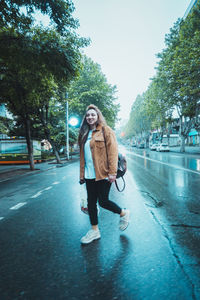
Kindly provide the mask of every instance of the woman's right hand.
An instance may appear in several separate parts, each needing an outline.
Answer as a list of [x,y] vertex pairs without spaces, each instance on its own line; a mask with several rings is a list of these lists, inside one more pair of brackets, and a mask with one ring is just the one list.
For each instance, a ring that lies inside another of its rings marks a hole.
[[84,184],[85,183],[85,179],[83,178],[81,178],[79,182],[80,184]]
[[109,182],[112,183],[116,180],[116,175],[109,175],[108,178]]

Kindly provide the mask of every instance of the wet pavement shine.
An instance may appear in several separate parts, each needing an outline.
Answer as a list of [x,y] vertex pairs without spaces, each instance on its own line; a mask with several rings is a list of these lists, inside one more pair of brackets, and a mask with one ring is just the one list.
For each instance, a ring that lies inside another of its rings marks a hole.
[[[110,199],[115,201],[118,205],[131,209],[131,220],[127,229],[123,232],[118,230],[119,216],[100,208],[99,223],[102,238],[87,245],[81,245],[80,240],[89,228],[89,217],[80,211],[80,198],[85,195],[78,182],[79,164],[75,162],[66,167],[51,170],[22,179],[14,184],[23,184],[27,186],[24,190],[24,195],[20,195],[20,201],[26,200],[27,204],[15,212],[9,213],[0,224],[1,233],[0,238],[0,300],[24,299],[29,300],[82,299],[159,300],[164,299],[173,300],[178,299],[182,300],[199,299],[200,291],[197,279],[199,274],[197,269],[196,258],[179,243],[182,238],[176,239],[170,220],[164,219],[162,209],[168,205],[156,206],[154,201],[148,201],[141,189],[138,178],[136,178],[139,167],[136,160],[129,159],[129,170],[125,176],[126,182],[126,189],[120,194],[113,185],[111,189]],[[140,173],[143,179],[150,180],[140,167]],[[17,197],[17,193],[8,200],[13,202]],[[37,193],[39,189],[43,189],[41,193]],[[8,201],[5,196],[2,201]],[[33,198],[33,194],[39,196]]]

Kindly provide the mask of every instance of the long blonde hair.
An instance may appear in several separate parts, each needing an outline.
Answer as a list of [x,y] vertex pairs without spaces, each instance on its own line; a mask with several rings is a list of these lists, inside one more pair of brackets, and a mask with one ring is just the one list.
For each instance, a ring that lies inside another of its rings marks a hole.
[[79,146],[80,146],[85,143],[86,139],[87,139],[88,133],[90,128],[89,125],[86,120],[86,117],[88,110],[92,109],[96,111],[98,117],[97,124],[95,125],[99,125],[106,126],[107,125],[105,120],[101,112],[98,107],[93,104],[90,104],[87,108],[81,124],[78,138],[78,142]]

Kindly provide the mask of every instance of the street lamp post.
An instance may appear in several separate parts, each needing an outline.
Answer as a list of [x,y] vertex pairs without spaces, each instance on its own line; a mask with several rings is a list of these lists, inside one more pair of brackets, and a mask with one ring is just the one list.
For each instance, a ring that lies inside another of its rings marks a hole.
[[76,127],[79,123],[79,119],[75,116],[71,116],[69,120],[69,114],[68,110],[69,112],[68,105],[68,95],[67,91],[65,95],[66,101],[66,150],[67,160],[69,160],[69,125],[73,126],[71,127]]
[[66,150],[67,160],[69,160],[69,126],[68,111],[68,99],[67,101],[68,97],[68,94],[67,91],[65,97],[66,95]]

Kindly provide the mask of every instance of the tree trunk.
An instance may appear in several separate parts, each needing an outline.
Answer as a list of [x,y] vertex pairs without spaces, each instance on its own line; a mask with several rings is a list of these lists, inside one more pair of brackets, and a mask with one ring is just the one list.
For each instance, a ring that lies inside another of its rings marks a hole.
[[[43,125],[44,129],[45,136],[46,138],[50,143],[53,149],[53,151],[54,153],[58,164],[61,164],[62,163],[58,152],[56,148],[56,146],[52,139],[51,138],[50,131],[47,125],[47,121],[45,123],[45,121],[43,116],[41,116],[41,121]],[[46,120],[49,120],[48,119],[48,113],[46,109]]]
[[170,145],[170,134],[167,135],[167,141],[169,147]]
[[57,164],[61,164],[62,163],[58,152],[56,148],[55,144],[52,140],[49,133],[46,131],[45,130],[45,134],[47,139],[50,143],[52,145],[53,151],[55,155],[57,163]]
[[163,140],[163,136],[164,132],[163,134],[163,128],[161,128],[160,141],[162,144]]
[[32,171],[35,170],[34,158],[33,153],[33,142],[31,138],[30,121],[31,120],[26,120],[25,122],[26,138],[27,145],[28,151],[29,160],[30,168]]
[[171,125],[168,125],[167,132],[167,141],[169,147],[170,145],[170,137]]
[[185,141],[188,136],[188,134],[193,126],[194,122],[194,119],[190,118],[189,120],[185,120],[187,119],[183,116],[180,116],[179,122],[180,122],[179,134],[180,134],[181,141],[181,145],[180,152],[185,152]]
[[185,152],[185,136],[183,135],[181,135],[181,140],[180,151],[181,153]]
[[56,156],[57,164],[61,164],[62,163],[58,152],[53,142],[53,145],[51,141],[50,140],[51,145],[52,145],[55,156]]

